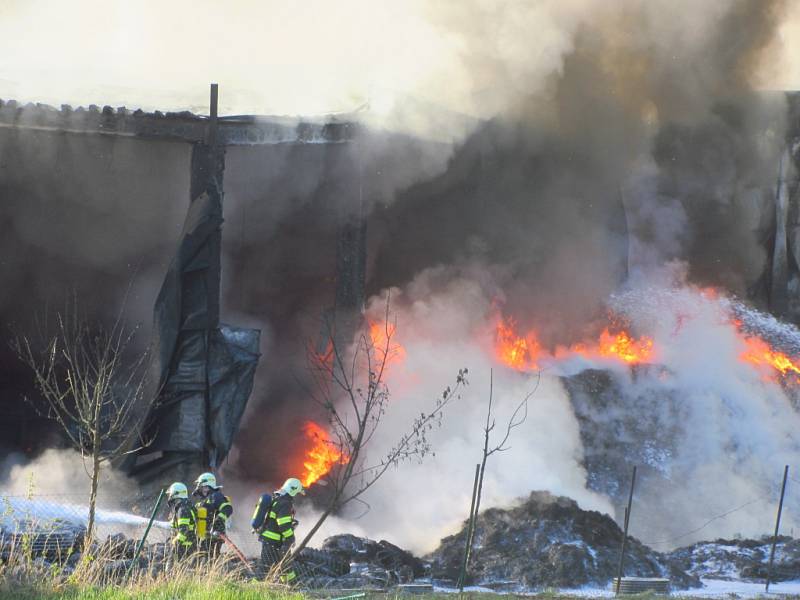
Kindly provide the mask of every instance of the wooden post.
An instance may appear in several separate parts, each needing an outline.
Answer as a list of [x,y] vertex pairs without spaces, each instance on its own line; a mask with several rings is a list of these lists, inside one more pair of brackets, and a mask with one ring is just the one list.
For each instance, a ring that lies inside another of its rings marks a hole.
[[628,534],[629,520],[631,512],[632,502],[636,477],[637,467],[634,465],[632,475],[628,503],[625,511],[624,524],[624,528],[621,546],[616,584],[615,595],[619,595],[620,588],[624,565],[624,559]]
[[772,569],[773,565],[775,552],[781,517],[788,474],[789,466],[786,464],[784,471],[781,492],[774,533],[768,567],[765,590],[765,593],[769,593],[769,589]]
[[467,530],[463,561],[459,578],[459,593],[463,593],[464,583],[466,575],[466,568],[469,555],[470,543],[476,515],[474,514],[480,471],[480,464],[476,464],[472,498]]
[[212,83],[210,86],[210,103],[209,124],[207,134],[207,144],[212,147],[216,145],[218,126],[218,84]]

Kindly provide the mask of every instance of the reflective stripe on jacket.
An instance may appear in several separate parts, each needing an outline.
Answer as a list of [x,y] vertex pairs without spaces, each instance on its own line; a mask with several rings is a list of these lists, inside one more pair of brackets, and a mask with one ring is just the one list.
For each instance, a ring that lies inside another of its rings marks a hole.
[[174,534],[173,543],[179,545],[186,547],[192,546],[195,542],[195,516],[193,508],[188,500],[181,500],[173,507],[171,524]]
[[294,532],[292,523],[294,519],[294,514],[292,497],[287,494],[276,494],[271,506],[261,536],[265,539],[277,543],[289,542],[290,544],[294,539]]

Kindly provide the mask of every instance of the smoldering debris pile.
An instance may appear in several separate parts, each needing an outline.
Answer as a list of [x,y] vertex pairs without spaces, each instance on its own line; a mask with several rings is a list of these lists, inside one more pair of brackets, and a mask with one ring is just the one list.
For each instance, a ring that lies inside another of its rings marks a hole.
[[[678,549],[670,553],[670,558],[691,574],[702,578],[737,580],[751,580],[762,581],[766,578],[771,547],[771,537],[765,537],[759,540],[749,539],[726,540],[721,539],[710,542],[699,542],[687,547]],[[774,562],[770,578],[774,581],[788,581],[800,578],[800,540],[780,535],[777,542]]]
[[84,546],[85,528],[67,524],[54,523],[45,527],[37,525],[25,530],[12,531],[0,530],[0,563],[11,569],[7,572],[13,577],[15,568],[27,573],[31,565],[38,566],[47,577],[66,579],[72,574],[84,555],[99,558],[102,571],[109,581],[121,580],[132,567],[153,572],[161,571],[168,564],[169,550],[166,543],[160,542],[147,544],[143,547],[134,565],[134,558],[137,541],[122,534],[108,535],[104,540],[93,542],[88,550]]
[[[572,499],[554,496],[547,492],[532,492],[529,498],[516,507],[508,509],[491,508],[478,516],[474,549],[470,563],[468,583],[495,587],[501,583],[516,589],[533,589],[547,587],[607,586],[616,574],[622,531],[610,517],[595,511],[583,511]],[[701,586],[699,577],[690,573],[671,557],[654,551],[634,539],[630,539],[627,548],[625,573],[629,576],[669,578],[673,587],[683,589]],[[434,575],[457,581],[462,561],[466,531],[466,527],[456,535],[443,539],[439,548],[429,556]]]
[[325,540],[319,550],[304,549],[299,558],[298,571],[310,587],[376,587],[383,588],[398,584],[408,583],[428,574],[428,565],[408,552],[384,540],[376,541],[347,534],[331,536]]

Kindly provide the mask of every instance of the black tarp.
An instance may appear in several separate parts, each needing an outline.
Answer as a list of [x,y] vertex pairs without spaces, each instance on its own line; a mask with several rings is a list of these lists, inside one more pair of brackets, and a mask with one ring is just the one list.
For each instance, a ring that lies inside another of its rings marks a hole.
[[192,197],[176,255],[168,270],[154,307],[153,347],[155,359],[155,380],[159,382],[158,400],[150,412],[143,438],[149,442],[142,454],[163,453],[164,458],[172,453],[173,459],[163,461],[164,465],[175,466],[175,453],[193,462],[213,467],[225,458],[230,448],[251,391],[259,354],[260,331],[219,325],[220,261],[222,214],[221,177],[225,155],[203,145],[193,151],[192,168]]

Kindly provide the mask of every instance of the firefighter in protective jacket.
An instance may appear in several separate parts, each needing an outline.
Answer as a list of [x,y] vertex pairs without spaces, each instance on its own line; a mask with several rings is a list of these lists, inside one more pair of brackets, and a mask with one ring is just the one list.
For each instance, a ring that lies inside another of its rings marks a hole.
[[195,519],[194,510],[188,498],[188,489],[183,483],[175,482],[168,488],[167,493],[168,504],[170,508],[170,517],[173,533],[171,540],[173,552],[177,559],[182,559],[194,552],[196,548],[195,525]]
[[[256,533],[258,533],[262,544],[261,559],[263,574],[266,575],[272,566],[280,562],[295,542],[295,535],[294,530],[297,524],[294,511],[293,502],[294,496],[305,493],[302,483],[297,478],[291,478],[286,480],[283,486],[271,496],[267,494],[261,497],[254,512],[252,524]],[[280,579],[284,583],[292,583],[297,577],[296,573],[291,565],[284,565]]]
[[195,482],[196,488],[193,494],[201,498],[195,505],[197,539],[200,550],[205,551],[212,558],[218,556],[223,542],[222,536],[226,534],[228,521],[234,513],[230,499],[221,492],[222,486],[217,485],[215,476],[211,473],[202,473]]

